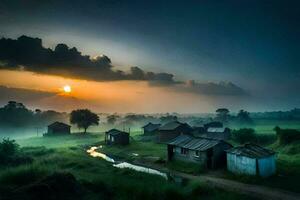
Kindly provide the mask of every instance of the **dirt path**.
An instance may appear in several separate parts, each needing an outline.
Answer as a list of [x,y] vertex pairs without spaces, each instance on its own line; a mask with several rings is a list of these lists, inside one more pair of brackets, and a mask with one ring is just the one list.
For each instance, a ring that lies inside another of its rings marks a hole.
[[[199,176],[178,172],[172,171],[171,174],[177,176],[191,180],[198,181],[206,182],[213,186],[227,190],[250,196],[261,199],[274,200],[300,200],[300,194],[287,191],[276,188],[272,188],[264,186],[248,184],[232,180],[221,178],[216,177],[208,175],[197,175]],[[168,173],[169,171],[168,169],[163,167],[159,165],[140,163],[136,162],[135,164],[138,164],[164,172]]]
[[204,181],[208,183],[212,184],[217,187],[222,188],[226,190],[232,191],[251,196],[262,199],[283,200],[300,200],[300,195],[296,193],[291,192],[278,189],[271,188],[259,185],[255,185],[247,184],[236,181],[220,178],[203,175],[197,176],[187,174],[183,173],[177,173],[177,172],[174,174],[191,180],[195,180]]

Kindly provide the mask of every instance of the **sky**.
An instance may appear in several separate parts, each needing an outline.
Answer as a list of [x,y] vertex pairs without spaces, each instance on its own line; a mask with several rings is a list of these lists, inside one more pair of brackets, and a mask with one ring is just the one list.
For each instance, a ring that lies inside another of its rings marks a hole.
[[[0,42],[0,89],[4,95],[0,99],[1,105],[12,98],[24,102],[30,106],[45,109],[57,109],[67,111],[80,107],[87,107],[100,112],[184,112],[213,112],[219,107],[227,107],[234,111],[245,109],[250,111],[285,110],[300,106],[300,68],[299,64],[300,6],[299,1],[259,0],[232,1],[114,1],[66,1],[60,0],[40,1],[30,0],[24,1],[0,0],[0,36],[4,38]],[[62,92],[64,85],[70,85],[72,89],[71,93]]]

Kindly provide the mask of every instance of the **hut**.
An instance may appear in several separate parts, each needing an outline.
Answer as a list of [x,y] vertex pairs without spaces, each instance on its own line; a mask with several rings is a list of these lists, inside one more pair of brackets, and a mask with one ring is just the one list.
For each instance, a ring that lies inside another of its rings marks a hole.
[[232,146],[228,143],[222,140],[219,140],[207,138],[196,138],[192,136],[186,135],[180,135],[168,143],[168,161],[177,160],[195,163],[202,167],[209,168],[218,168],[226,165],[226,154],[225,150],[230,149]]
[[270,176],[274,174],[276,170],[275,159],[275,152],[271,150],[267,149],[255,144],[245,144],[245,145],[233,148],[227,150],[227,169],[233,173],[251,175],[257,175],[262,177],[266,177]]
[[192,135],[196,137],[202,137],[216,139],[222,140],[226,140],[230,139],[230,130],[229,128],[221,127],[209,127],[206,129],[203,127],[195,127],[194,129],[193,127]]
[[197,136],[196,137],[201,135],[205,133],[206,131],[204,127],[202,126],[195,126],[194,128],[193,126],[192,134],[193,136]]
[[177,121],[173,121],[168,123],[167,123],[159,128],[158,130],[157,141],[161,143],[164,143],[169,141],[175,138],[180,135],[185,134],[191,134],[192,130],[192,128],[186,123],[182,123]]
[[105,134],[105,143],[107,144],[111,144],[128,145],[129,143],[129,133],[115,129],[112,129],[108,131]]
[[162,124],[154,124],[150,122],[149,123],[142,127],[144,131],[144,135],[154,135],[156,134],[158,130],[161,125]]
[[213,127],[209,127],[206,132],[206,133],[203,134],[204,137],[213,138],[215,139],[226,140],[230,139],[230,130],[229,128],[221,127],[217,128]]
[[67,124],[60,122],[57,121],[49,125],[48,126],[47,133],[44,135],[55,135],[70,134],[70,132],[71,126]]
[[221,122],[215,121],[214,121],[204,124],[205,131],[206,130],[209,128],[222,128],[223,127],[223,123]]

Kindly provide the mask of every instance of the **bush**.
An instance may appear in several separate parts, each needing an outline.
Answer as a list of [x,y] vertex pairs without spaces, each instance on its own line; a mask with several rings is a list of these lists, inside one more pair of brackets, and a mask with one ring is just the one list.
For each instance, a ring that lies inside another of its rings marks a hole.
[[276,140],[276,135],[272,134],[256,134],[257,142],[257,143],[265,145],[271,144],[275,142]]
[[17,153],[19,149],[19,147],[15,140],[5,139],[3,139],[1,143],[0,141],[0,165],[6,164],[11,162],[13,160]]
[[253,142],[257,142],[257,135],[255,133],[254,129],[250,128],[244,128],[237,130],[233,130],[232,132],[232,136],[233,140],[237,141],[238,142],[244,144],[242,143]]
[[276,134],[280,144],[289,144],[293,142],[298,141],[300,140],[300,131],[299,131],[295,129],[282,129],[278,127],[275,127],[274,129],[276,132]]
[[19,145],[14,141],[16,140],[4,139],[0,143],[0,165],[17,165],[26,163],[30,163],[34,160],[32,158],[24,155],[20,152]]
[[12,168],[2,171],[0,175],[0,185],[15,185],[19,186],[32,183],[36,181],[47,174],[48,169],[39,165],[24,165],[13,168]]

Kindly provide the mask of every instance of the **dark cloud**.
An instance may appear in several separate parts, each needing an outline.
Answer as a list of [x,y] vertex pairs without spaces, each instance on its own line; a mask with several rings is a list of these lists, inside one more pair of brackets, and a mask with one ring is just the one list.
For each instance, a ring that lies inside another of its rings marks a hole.
[[9,100],[14,100],[18,101],[25,102],[33,101],[51,97],[57,95],[54,93],[41,91],[26,89],[16,88],[12,88],[4,86],[0,86],[0,101],[1,103],[5,103]]
[[146,72],[138,67],[132,67],[130,71],[126,72],[119,70],[115,70],[111,62],[110,58],[104,55],[98,56],[95,58],[90,58],[90,56],[82,55],[75,47],[70,48],[65,44],[58,44],[54,50],[42,47],[42,40],[38,38],[33,38],[25,36],[22,36],[15,40],[3,38],[0,41],[0,60],[2,64],[2,68],[15,69],[19,69],[21,67],[25,70],[41,73],[60,75],[68,76],[68,77],[84,79],[100,81],[111,80],[141,80],[169,82],[173,82],[173,74],[162,73]]
[[38,38],[33,38],[25,36],[21,36],[17,40],[4,38],[0,39],[0,66],[4,69],[21,69],[38,73],[51,74],[81,79],[100,81],[127,80],[141,80],[148,81],[150,86],[167,86],[177,90],[208,95],[244,95],[245,91],[241,88],[230,82],[210,83],[198,83],[194,81],[187,81],[186,83],[174,80],[174,75],[170,73],[157,73],[145,71],[138,67],[131,67],[129,71],[127,72],[115,69],[109,57],[103,55],[92,58],[86,55],[82,55],[75,47],[70,48],[65,44],[58,44],[53,50],[42,46],[42,40]]
[[190,80],[186,82],[186,83],[179,86],[183,91],[197,93],[207,95],[215,95],[234,96],[238,96],[247,95],[247,92],[238,86],[234,84],[231,82],[223,82],[215,83],[211,82],[205,83],[200,83],[193,81],[195,80]]

